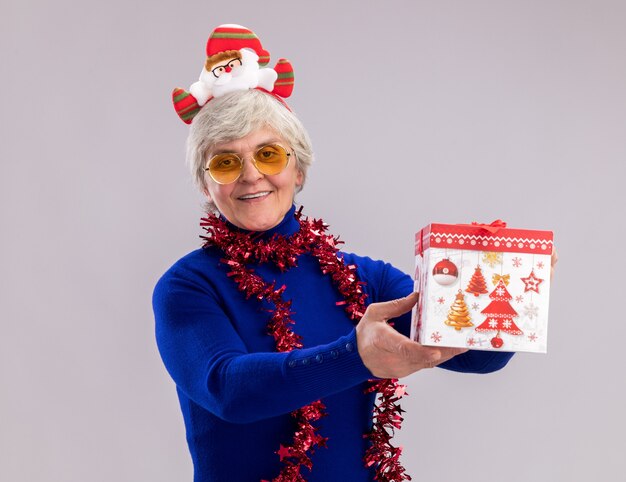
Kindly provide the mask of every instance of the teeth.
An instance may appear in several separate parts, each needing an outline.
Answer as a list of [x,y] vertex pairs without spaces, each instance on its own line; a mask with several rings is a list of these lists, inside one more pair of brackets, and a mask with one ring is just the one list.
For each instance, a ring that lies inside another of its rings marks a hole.
[[267,195],[271,192],[267,191],[264,191],[266,192],[261,192],[253,194],[245,195],[238,198],[240,199],[252,199],[262,197]]

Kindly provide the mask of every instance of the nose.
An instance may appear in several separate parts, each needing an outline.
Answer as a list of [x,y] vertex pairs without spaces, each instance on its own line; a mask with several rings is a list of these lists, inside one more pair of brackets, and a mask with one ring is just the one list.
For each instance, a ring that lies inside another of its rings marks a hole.
[[252,183],[256,182],[263,177],[263,174],[259,172],[251,160],[247,159],[244,159],[243,164],[242,172],[239,180],[243,182]]
[[230,73],[232,69],[230,66],[226,66],[225,68],[225,72]]

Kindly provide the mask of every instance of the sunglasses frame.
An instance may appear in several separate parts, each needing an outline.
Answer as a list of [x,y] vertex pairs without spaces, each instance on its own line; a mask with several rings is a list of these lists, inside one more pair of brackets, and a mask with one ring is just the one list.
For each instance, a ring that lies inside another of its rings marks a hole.
[[[257,149],[251,159],[253,165],[257,171],[265,176],[277,175],[283,172],[288,167],[291,160],[291,155],[296,153],[294,150],[289,150],[279,143],[270,143],[262,146]],[[242,158],[239,154],[232,152],[222,152],[211,157],[204,168],[205,172],[208,172],[212,180],[218,184],[223,185],[231,184],[237,181],[242,175],[245,158]],[[223,182],[216,179],[211,171],[210,164],[217,156],[221,156],[225,154],[231,155],[238,159],[240,163],[239,173],[236,178],[229,182]],[[278,147],[286,153],[287,161],[281,170],[273,174],[268,174],[262,171],[257,164],[256,155],[267,147]]]

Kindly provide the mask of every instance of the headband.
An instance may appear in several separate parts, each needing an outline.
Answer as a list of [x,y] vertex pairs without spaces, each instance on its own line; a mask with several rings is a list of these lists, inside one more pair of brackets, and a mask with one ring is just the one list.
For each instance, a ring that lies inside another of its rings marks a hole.
[[186,124],[190,124],[203,106],[212,99],[220,97],[231,92],[253,89],[258,89],[274,96],[288,109],[289,108],[283,99],[290,96],[293,90],[294,79],[293,68],[288,59],[280,58],[273,68],[266,67],[270,60],[270,53],[263,48],[259,39],[252,31],[242,26],[233,24],[225,24],[217,27],[210,35],[206,47],[207,58],[201,72],[199,80],[191,85],[188,92],[181,88],[173,89],[172,100],[177,114]]

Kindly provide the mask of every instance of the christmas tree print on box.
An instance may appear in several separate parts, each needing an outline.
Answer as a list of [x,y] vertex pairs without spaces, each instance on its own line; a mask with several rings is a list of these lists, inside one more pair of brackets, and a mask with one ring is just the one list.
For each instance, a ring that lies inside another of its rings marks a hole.
[[523,335],[523,333],[516,325],[513,319],[518,315],[509,302],[513,299],[507,290],[503,280],[499,279],[498,284],[489,297],[492,301],[480,312],[486,315],[486,319],[480,326],[476,327],[476,332],[496,332],[496,336],[491,339],[491,343],[494,348],[501,348],[504,344],[503,340],[500,336],[501,331],[511,335]]
[[520,351],[545,353],[547,349],[547,336],[549,297],[549,282],[553,237],[552,231],[509,229],[504,226],[430,224],[416,234],[415,253],[416,257],[415,288],[420,294],[419,302],[414,309],[411,337],[425,345],[444,346],[497,351]]

